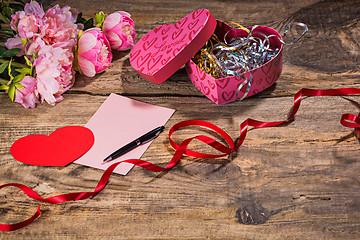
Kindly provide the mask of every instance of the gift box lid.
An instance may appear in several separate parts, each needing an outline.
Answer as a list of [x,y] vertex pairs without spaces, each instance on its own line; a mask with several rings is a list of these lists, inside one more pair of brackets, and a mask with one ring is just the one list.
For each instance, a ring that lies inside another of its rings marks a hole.
[[133,48],[130,54],[130,62],[133,67],[139,74],[143,78],[148,81],[159,84],[163,82],[167,79],[186,63],[190,59],[195,55],[208,40],[214,32],[217,24],[216,20],[207,9],[200,9],[191,13],[183,18],[175,24],[167,24],[159,26],[149,32],[141,38]]

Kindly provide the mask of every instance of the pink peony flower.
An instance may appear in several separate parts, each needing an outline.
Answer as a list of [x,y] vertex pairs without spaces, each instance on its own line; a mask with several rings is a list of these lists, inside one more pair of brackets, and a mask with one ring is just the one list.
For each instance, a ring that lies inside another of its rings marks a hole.
[[125,50],[130,48],[134,46],[135,42],[135,37],[136,33],[135,30],[134,23],[129,13],[123,11],[119,11],[109,15],[105,20],[103,24],[103,29],[104,33],[109,41],[112,49],[117,50]]
[[17,89],[16,92],[14,101],[21,104],[26,108],[34,108],[36,103],[40,103],[39,102],[38,92],[36,90],[36,86],[37,80],[34,78],[30,76],[25,76],[20,82],[20,84],[25,88],[21,89]]
[[[13,15],[12,16],[11,24],[12,29],[18,32],[16,36],[8,40],[5,46],[9,49],[16,47],[18,48],[22,48],[22,54],[30,55],[35,54],[45,45],[51,45],[62,42],[71,43],[72,47],[75,48],[79,30],[82,28],[82,25],[75,24],[78,12],[74,11],[70,11],[70,7],[66,6],[61,8],[57,4],[44,13],[42,8],[35,0],[25,5],[24,11],[20,11]],[[28,39],[25,46],[22,46],[20,37],[23,38]]]
[[37,2],[33,1],[30,1],[32,2],[26,4],[24,8],[24,11],[19,11],[12,15],[12,17],[10,25],[13,30],[18,32],[20,37],[28,39],[38,32],[40,24],[41,26],[42,24],[42,19],[44,15],[44,12],[42,8]]
[[25,16],[19,20],[17,28],[19,36],[26,39],[30,39],[31,38],[38,32],[39,28],[39,23],[36,17],[30,14]]
[[93,77],[97,73],[104,71],[111,63],[112,59],[112,55],[109,42],[103,33],[100,28],[92,28],[87,30],[83,33],[79,39],[78,43],[77,58],[80,69],[83,74],[89,77]]
[[72,69],[73,57],[72,45],[68,43],[60,43],[51,46],[47,45],[40,49],[39,53],[38,51],[39,56],[34,62],[35,69],[36,73],[37,83],[37,90],[41,96],[41,100],[46,102],[51,105],[55,105],[55,103],[63,100],[62,94],[74,85],[74,70]]
[[44,26],[41,27],[41,32],[40,34],[43,40],[46,44],[51,45],[55,43],[62,42],[72,41],[73,45],[75,46],[79,30],[79,25],[75,24],[78,12],[71,12],[69,6],[66,6],[60,9],[59,5],[55,5],[55,6],[47,10],[44,16]]

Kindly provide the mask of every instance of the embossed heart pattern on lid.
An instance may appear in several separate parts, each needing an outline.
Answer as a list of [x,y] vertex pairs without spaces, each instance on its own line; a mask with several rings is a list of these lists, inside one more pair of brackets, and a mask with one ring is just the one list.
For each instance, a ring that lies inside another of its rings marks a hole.
[[159,26],[149,32],[139,40],[130,53],[130,62],[134,69],[146,80],[160,84],[172,75],[192,57],[203,46],[213,33],[216,27],[216,20],[207,9],[200,9],[193,12],[183,18],[175,24],[167,24]]

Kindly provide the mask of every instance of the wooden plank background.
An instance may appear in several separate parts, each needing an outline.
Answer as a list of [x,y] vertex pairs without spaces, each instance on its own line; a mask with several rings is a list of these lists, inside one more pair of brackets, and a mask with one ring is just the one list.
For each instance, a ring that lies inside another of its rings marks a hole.
[[[295,120],[281,127],[250,130],[242,147],[229,157],[213,160],[184,157],[177,166],[165,174],[157,174],[135,167],[126,177],[113,174],[107,187],[93,199],[65,203],[56,205],[42,204],[43,215],[28,227],[12,232],[0,232],[0,239],[249,239],[360,239],[360,185],[359,138],[352,129],[343,127],[339,122],[342,113],[359,114],[359,96],[348,97],[310,97],[304,99]],[[48,134],[60,127],[71,125],[85,125],[110,93],[117,93],[148,103],[176,109],[175,113],[166,125],[167,130],[174,124],[182,120],[199,119],[208,121],[221,127],[235,139],[239,136],[239,124],[248,117],[265,121],[285,120],[292,107],[293,95],[303,87],[321,89],[347,87],[360,87],[359,57],[360,53],[360,0],[334,1],[275,1],[256,0],[250,1],[208,1],[102,0],[64,1],[41,1],[45,9],[56,4],[62,6],[69,5],[89,17],[101,10],[107,13],[122,10],[131,13],[136,26],[137,40],[153,28],[166,23],[174,23],[198,8],[208,8],[215,18],[237,22],[245,26],[264,25],[272,27],[281,32],[292,22],[305,22],[311,29],[300,42],[284,48],[283,73],[275,85],[253,97],[221,106],[217,106],[205,97],[193,86],[183,68],[161,85],[152,84],[142,79],[129,64],[129,51],[114,53],[114,60],[109,69],[93,78],[77,75],[74,87],[64,94],[65,99],[54,107],[44,103],[33,109],[24,109],[21,105],[12,103],[6,95],[0,94],[0,184],[18,182],[30,186],[44,198],[63,193],[93,190],[103,171],[74,164],[64,167],[41,167],[24,165],[14,160],[9,152],[10,145],[19,138],[31,134]],[[0,224],[20,221],[32,215],[38,204],[13,187],[0,190]],[[174,152],[169,143],[167,134],[163,133],[152,144],[141,159],[165,166]],[[174,138],[180,141],[199,132],[195,128],[177,133]],[[207,152],[211,150],[200,144],[193,143],[192,148]]]

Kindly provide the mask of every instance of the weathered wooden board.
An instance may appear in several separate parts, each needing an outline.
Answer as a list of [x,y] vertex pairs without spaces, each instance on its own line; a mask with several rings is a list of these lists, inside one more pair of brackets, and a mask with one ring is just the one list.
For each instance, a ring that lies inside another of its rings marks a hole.
[[[163,174],[157,174],[135,167],[126,177],[113,174],[107,187],[93,199],[84,200],[56,205],[42,204],[43,215],[28,227],[10,233],[0,232],[1,239],[272,239],[358,239],[360,235],[360,182],[359,141],[353,130],[342,126],[339,121],[343,113],[359,114],[360,108],[360,96],[347,97],[305,97],[298,113],[293,121],[280,127],[250,130],[244,143],[237,152],[228,157],[215,160],[186,157],[173,169]],[[103,171],[75,164],[63,168],[27,166],[14,160],[9,152],[10,145],[20,137],[35,133],[48,134],[60,127],[68,125],[85,125],[109,94],[114,92],[145,102],[175,109],[175,113],[166,125],[166,130],[179,121],[193,119],[206,120],[222,128],[236,140],[239,135],[239,124],[249,117],[264,121],[277,121],[286,119],[292,107],[294,93],[304,87],[317,88],[359,87],[359,37],[360,1],[146,1],[80,1],[67,0],[43,2],[45,8],[57,3],[75,8],[89,17],[97,11],[111,12],[117,10],[125,10],[132,14],[138,33],[137,39],[156,26],[167,23],[174,23],[193,10],[206,7],[216,18],[238,22],[246,26],[257,24],[272,26],[281,32],[290,22],[299,21],[308,24],[311,31],[298,44],[285,47],[283,73],[275,85],[264,92],[243,101],[217,106],[201,94],[188,79],[185,69],[181,69],[161,85],[149,83],[140,78],[128,63],[129,52],[114,53],[115,60],[108,70],[92,79],[76,75],[76,85],[64,95],[65,100],[53,107],[45,104],[38,105],[35,109],[25,109],[20,105],[11,103],[5,95],[0,95],[0,183],[17,182],[28,185],[45,198],[62,193],[93,190]],[[0,190],[0,223],[16,222],[31,216],[39,203],[29,199],[17,189],[6,188]],[[142,158],[163,166],[170,160],[174,151],[170,146],[167,134],[163,133],[151,145]],[[175,133],[174,138],[179,142],[196,134],[214,134],[195,128],[191,128]],[[213,151],[195,141],[190,148],[205,152]]]
[[[151,173],[136,167],[126,177],[114,175],[105,190],[93,199],[51,206],[44,203],[45,214],[29,227],[6,235],[28,234],[29,238],[38,234],[45,236],[87,238],[95,235],[101,238],[115,236],[127,238],[163,237],[208,238],[264,238],[271,236],[275,238],[343,236],[356,238],[359,228],[359,179],[358,142],[351,134],[353,130],[345,128],[338,123],[341,112],[355,112],[359,110],[350,100],[339,97],[317,97],[305,99],[295,121],[286,126],[266,129],[255,129],[250,131],[244,144],[236,154],[217,160],[195,159],[187,157],[171,171],[164,175]],[[72,191],[92,190],[101,175],[101,171],[74,164],[61,168],[49,168],[29,166],[14,161],[8,153],[11,143],[21,136],[33,133],[48,133],[64,125],[82,124],[77,118],[88,119],[105,98],[101,96],[87,96],[75,94],[67,96],[68,100],[59,104],[67,113],[42,105],[32,112],[9,104],[4,104],[6,111],[17,110],[19,118],[11,119],[2,117],[1,122],[7,127],[0,130],[5,134],[1,137],[2,181],[24,183],[32,187],[44,197]],[[239,133],[239,125],[247,116],[262,120],[280,120],[285,119],[293,101],[291,97],[255,99],[224,106],[221,111],[213,104],[208,106],[206,115],[198,111],[190,113],[186,109],[195,109],[197,105],[204,105],[208,99],[190,97],[187,101],[177,97],[161,97],[154,99],[146,97],[135,97],[135,99],[177,109],[166,128],[188,117],[210,121],[222,127],[235,139]],[[5,189],[1,192],[3,212],[7,214],[3,220],[20,219],[31,214],[37,204],[13,189]],[[168,162],[173,152],[165,133],[150,146],[143,159],[164,165]],[[178,142],[198,132],[195,128],[174,135]],[[236,211],[241,213],[241,221],[254,226],[239,224]],[[192,148],[206,150],[197,143]],[[245,218],[247,211],[252,218]],[[44,126],[44,121],[51,123]],[[67,119],[62,118],[66,113]]]

